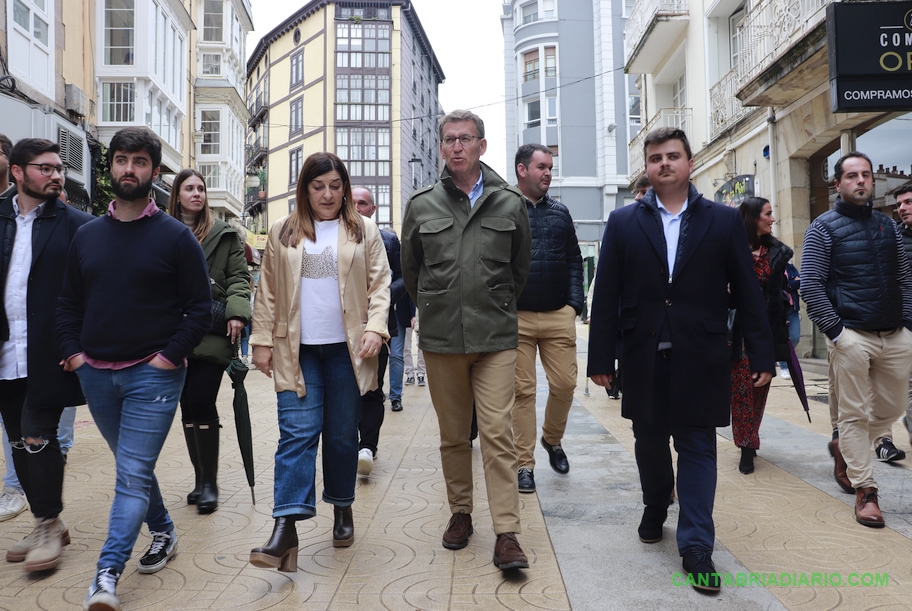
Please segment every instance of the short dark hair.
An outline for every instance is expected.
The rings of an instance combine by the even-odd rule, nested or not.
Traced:
[[[661,127],[653,130],[647,134],[644,143],[644,156],[649,145],[655,145],[660,144],[673,139],[681,140],[688,160],[692,158],[692,151],[687,137],[684,131],[678,128],[670,127]]]
[[[153,169],[160,167],[162,156],[162,149],[159,137],[148,128],[140,126],[133,126],[123,128],[116,132],[112,139],[108,149],[108,167],[111,167],[115,152],[122,152],[133,153],[143,151],[148,153],[152,161]]]
[[[740,205],[739,209],[745,228],[747,234],[751,249],[756,251],[762,245],[769,247],[772,243],[772,237],[769,235],[759,236],[757,232],[757,222],[766,204],[771,203],[767,199],[760,197],[754,196],[746,198]]]
[[[19,141],[13,146],[9,156],[9,164],[18,166],[24,169],[26,165],[42,154],[50,152],[59,154],[60,148],[58,144],[47,139],[33,138],[26,138]]]
[[[11,141],[8,137],[3,134],[0,134],[0,148],[5,156],[9,157],[10,156],[13,145]]]
[[[643,175],[634,183],[633,187],[633,191],[639,192],[642,189],[648,190],[651,186],[651,183],[649,179],[646,175]]]
[[[538,143],[528,143],[520,146],[515,154],[514,167],[514,171],[521,164],[527,168],[533,156],[536,151],[542,152],[550,156],[553,156],[553,152],[546,146]]]
[[[899,187],[895,190],[893,194],[895,199],[898,199],[899,196],[903,194],[912,192],[912,184],[907,184]]]
[[[861,158],[867,161],[873,173],[873,164],[870,158],[864,153],[857,151],[853,151],[841,157],[834,165],[834,173],[835,181],[840,181],[843,174],[844,174],[843,165],[846,160],[850,158]]]

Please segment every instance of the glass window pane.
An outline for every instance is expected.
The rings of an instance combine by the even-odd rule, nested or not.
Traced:
[[[29,30],[29,17],[30,11],[28,7],[19,0],[14,0],[13,11],[14,21],[24,29]]]
[[[34,37],[46,47],[48,44],[48,24],[36,15],[34,17]]]

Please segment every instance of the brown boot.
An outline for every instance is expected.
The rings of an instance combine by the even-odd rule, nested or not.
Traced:
[[[841,453],[839,446],[839,439],[837,438],[828,443],[828,449],[835,462],[834,471],[834,476],[836,481],[845,492],[851,494],[855,493],[855,490],[847,476],[847,465]]]
[[[445,548],[454,550],[463,549],[468,545],[469,536],[473,534],[471,515],[460,511],[452,515],[443,535],[442,543]]]
[[[877,488],[871,487],[859,488],[855,491],[856,496],[855,507],[855,518],[857,522],[863,525],[876,528],[881,528],[885,526],[884,520],[878,504],[878,493]]]
[[[505,571],[511,569],[525,569],[529,568],[528,560],[524,553],[521,549],[514,533],[503,533],[498,536],[495,545],[493,560],[494,565],[498,568]]]

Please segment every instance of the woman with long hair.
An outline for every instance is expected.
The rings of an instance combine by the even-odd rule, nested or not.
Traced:
[[[174,178],[169,204],[169,215],[185,223],[193,232],[203,249],[209,271],[213,303],[213,328],[188,358],[187,373],[180,400],[181,416],[186,443],[195,474],[195,487],[187,496],[187,504],[195,504],[200,514],[212,513],[218,506],[217,480],[219,445],[219,420],[216,402],[223,374],[233,355],[233,345],[240,337],[241,331],[250,319],[250,278],[243,246],[237,231],[225,222],[213,217],[208,204],[205,180],[197,170],[183,169]]]
[[[375,223],[356,212],[348,172],[338,156],[322,152],[309,155],[298,178],[295,211],[271,225],[262,262],[250,342],[255,367],[275,380],[280,438],[275,456],[273,533],[266,545],[251,550],[250,561],[254,566],[296,572],[298,545],[296,522],[316,516],[315,474],[317,449],[322,434],[323,501],[334,506],[333,546],[348,547],[355,541],[352,511],[356,478],[361,395],[377,387],[378,356],[382,343],[389,338],[387,327],[391,274],[383,241]]]
[[[777,361],[788,359],[787,298],[784,294],[786,265],[793,255],[792,249],[775,238],[772,233],[775,220],[769,200],[758,197],[750,197],[740,204],[740,212],[744,223],[753,257],[754,266],[764,297],[774,341]],[[746,475],[754,471],[753,461],[760,444],[759,431],[770,386],[754,387],[749,363],[742,346],[743,341],[740,330],[742,322],[736,314],[733,326],[732,361],[732,426],[734,443],[742,450],[739,470]]]

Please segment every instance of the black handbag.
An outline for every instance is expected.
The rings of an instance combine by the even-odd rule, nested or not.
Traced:
[[[211,329],[209,333],[223,336],[227,336],[227,304],[213,298],[211,303],[212,325]],[[227,292],[210,277],[211,284],[220,289],[223,293]]]

